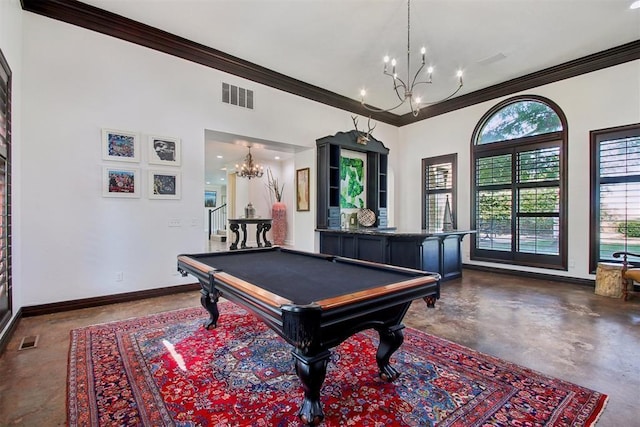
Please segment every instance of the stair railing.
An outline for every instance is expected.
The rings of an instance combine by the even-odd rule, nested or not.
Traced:
[[[210,240],[213,233],[217,234],[217,230],[226,230],[227,226],[227,205],[226,203],[214,209],[209,209],[208,230],[209,228],[209,238]]]

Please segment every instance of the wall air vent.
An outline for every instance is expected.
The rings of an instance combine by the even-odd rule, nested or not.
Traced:
[[[254,101],[253,91],[226,83],[222,83],[222,102],[225,103],[245,108],[252,109],[254,108]]]

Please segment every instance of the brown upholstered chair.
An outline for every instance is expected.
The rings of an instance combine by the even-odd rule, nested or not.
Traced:
[[[622,286],[623,298],[625,301],[628,300],[629,294],[634,291],[634,282],[640,282],[640,268],[633,268],[633,265],[630,266],[628,262],[628,256],[640,258],[640,255],[628,252],[616,252],[612,254],[614,258],[618,258],[622,257],[623,264],[622,271]]]

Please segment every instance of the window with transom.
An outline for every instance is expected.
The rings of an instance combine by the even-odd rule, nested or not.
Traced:
[[[472,185],[472,227],[478,232],[472,239],[471,259],[482,260],[557,269],[567,269],[566,184],[566,119],[557,105],[545,98],[534,96],[524,96],[510,99],[498,104],[487,113],[478,124],[473,136]]]

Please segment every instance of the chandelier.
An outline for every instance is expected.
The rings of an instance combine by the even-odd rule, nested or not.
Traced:
[[[250,151],[251,147],[247,147],[249,148],[249,153],[245,157],[244,163],[240,166],[236,163],[236,174],[241,177],[244,177],[249,179],[254,178],[259,178],[263,176],[264,172],[264,167],[254,162]]]
[[[405,82],[397,76],[396,67],[397,62],[395,58],[390,60],[388,56],[383,57],[384,67],[383,74],[392,77],[393,81],[393,88],[401,103],[389,109],[379,109],[365,104],[366,89],[361,89],[361,103],[364,108],[370,111],[377,112],[387,112],[397,109],[408,101],[413,116],[417,117],[421,108],[428,105],[432,105],[449,99],[459,92],[463,85],[462,70],[458,70],[457,74],[458,80],[458,86],[450,95],[437,101],[431,102],[424,102],[421,97],[416,95],[414,92],[419,85],[427,85],[432,83],[433,66],[429,66],[426,71],[426,77],[421,77],[425,80],[419,80],[420,74],[425,66],[426,47],[421,47],[421,64],[412,79],[411,76],[410,32],[410,31],[410,0],[407,0],[407,77]],[[391,72],[389,72],[389,61],[391,66]]]

